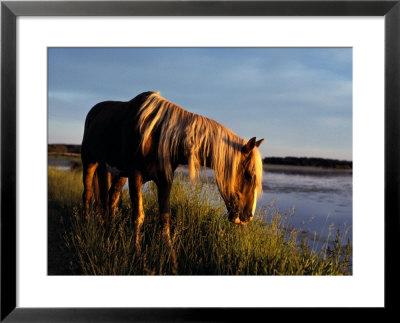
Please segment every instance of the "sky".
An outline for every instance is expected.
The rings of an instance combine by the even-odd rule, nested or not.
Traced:
[[[99,102],[108,100],[127,101],[144,91],[159,91],[162,96],[187,110],[213,119],[226,126],[245,139],[253,137],[266,139],[260,147],[261,157],[316,157],[352,160],[352,48],[208,48],[48,48],[48,143],[81,144],[85,118],[92,106]]]

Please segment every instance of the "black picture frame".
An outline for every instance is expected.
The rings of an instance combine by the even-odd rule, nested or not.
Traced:
[[[187,321],[240,321],[266,317],[268,308],[130,308],[56,308],[16,308],[17,291],[16,287],[16,165],[17,161],[16,150],[16,19],[20,16],[384,16],[385,20],[385,215],[385,305],[383,309],[375,309],[380,316],[382,311],[396,310],[396,298],[399,279],[394,271],[397,267],[395,262],[398,252],[395,239],[399,236],[399,207],[400,203],[399,186],[400,151],[399,147],[400,87],[400,0],[360,1],[334,1],[326,0],[304,1],[284,1],[263,0],[259,1],[79,1],[70,2],[58,1],[1,1],[1,8],[1,287],[1,321],[8,322],[84,322],[88,321],[113,322],[144,321],[148,322]]]

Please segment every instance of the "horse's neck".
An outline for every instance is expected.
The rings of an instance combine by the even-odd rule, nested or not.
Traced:
[[[179,150],[181,152],[180,157],[180,163],[187,164],[194,177],[194,172],[198,172],[201,167],[205,167],[212,168],[213,164],[212,152],[213,150],[211,146],[215,138],[210,138],[210,136],[207,132],[204,136],[198,136],[194,135],[185,137],[185,139],[181,142],[181,146]],[[183,133],[187,133],[191,131],[184,130]],[[202,143],[199,145],[200,141]]]

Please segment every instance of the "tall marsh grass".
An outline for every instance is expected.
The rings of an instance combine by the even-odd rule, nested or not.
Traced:
[[[224,204],[215,185],[209,180],[203,180],[195,184],[190,183],[184,176],[178,175],[174,182],[171,195],[171,210],[172,216],[171,233],[172,245],[177,257],[179,275],[336,275],[351,274],[351,246],[339,230],[332,244],[323,251],[317,252],[310,247],[308,240],[299,238],[299,231],[290,228],[289,222],[292,215],[283,215],[275,208],[259,209],[251,223],[244,227],[235,225],[227,221]],[[95,275],[168,275],[173,273],[173,263],[170,249],[164,242],[160,234],[157,200],[157,188],[152,182],[144,186],[144,206],[146,215],[140,242],[141,252],[136,252],[133,248],[133,236],[128,191],[123,192],[119,210],[114,221],[107,226],[100,216],[93,213],[88,222],[83,219],[80,199],[82,188],[80,171],[67,172],[49,168],[48,177],[49,217],[49,227],[58,232],[58,237],[49,247],[49,258],[58,253],[63,253],[62,261],[49,261],[49,273]]]

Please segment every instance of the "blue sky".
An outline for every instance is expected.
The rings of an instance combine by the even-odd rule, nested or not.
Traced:
[[[81,144],[84,122],[87,113],[94,104],[106,100],[116,100],[127,101],[143,91],[153,90],[160,91],[161,95],[188,110],[211,118],[230,128],[241,137],[248,139],[254,136],[266,139],[260,148],[262,156],[297,156],[333,158],[352,160],[352,48],[48,48],[48,143],[62,143]]]

